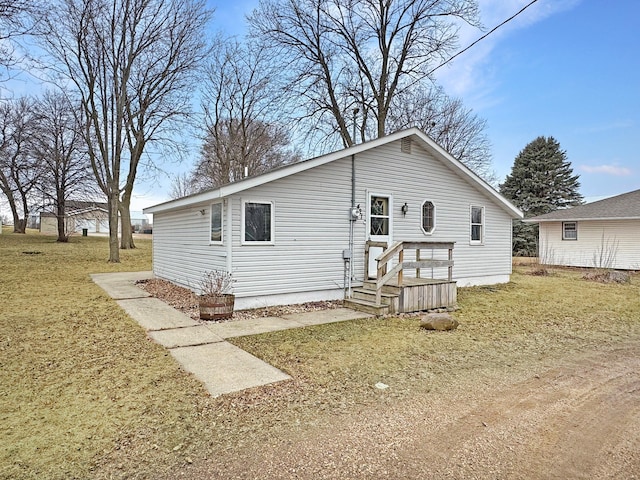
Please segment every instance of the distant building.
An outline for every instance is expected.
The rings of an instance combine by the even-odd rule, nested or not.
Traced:
[[[635,270],[640,270],[640,245],[638,241],[640,237],[640,189],[609,198],[571,208],[559,210],[524,220],[527,222],[539,224],[539,250],[540,262],[544,264],[557,265]]]
[[[85,229],[89,233],[109,233],[109,228],[108,207],[107,203],[80,201],[68,201],[65,210],[65,230],[67,234],[80,233]],[[40,232],[44,234],[52,234],[57,235],[57,214],[51,211],[40,212]]]
[[[150,224],[147,216],[141,211],[130,211],[130,217],[132,229],[133,233],[140,233],[150,228]]]

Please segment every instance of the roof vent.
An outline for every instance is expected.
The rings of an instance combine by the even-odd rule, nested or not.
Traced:
[[[401,152],[404,153],[411,154],[412,145],[412,141],[410,137],[405,137],[401,139]]]

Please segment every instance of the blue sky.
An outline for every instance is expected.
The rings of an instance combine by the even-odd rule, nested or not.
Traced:
[[[548,1],[540,0],[518,18],[462,56],[439,78],[448,92],[463,99],[465,105],[487,120],[489,137],[493,146],[493,164],[501,180],[509,173],[514,159],[524,146],[539,135],[554,136],[566,152],[575,172],[580,175],[581,191],[587,199],[618,194],[640,188],[639,154],[636,142],[640,135],[640,2],[632,1],[603,2],[594,0],[572,1]],[[525,2],[481,2],[485,15],[494,17],[483,21],[489,28],[510,16],[503,7],[499,12],[492,6],[509,3],[514,14]]]
[[[487,132],[493,147],[493,164],[501,182],[510,171],[516,156],[530,141],[541,135],[555,137],[566,152],[575,172],[580,175],[581,193],[590,201],[640,188],[640,154],[636,144],[640,139],[640,3],[634,0],[607,2],[600,0],[539,0],[521,15],[437,72],[438,80],[450,95],[461,98],[465,105],[487,121]],[[245,31],[245,17],[257,4],[258,0],[208,0],[209,6],[216,9],[211,29],[241,35]],[[488,30],[520,10],[530,0],[479,0],[483,23]],[[136,210],[167,200],[170,181],[162,176],[154,182],[138,181],[131,207]],[[461,31],[460,48],[466,47],[483,33],[475,29],[466,28]],[[192,163],[186,162],[180,165],[165,164],[164,168],[173,173],[190,170]],[[18,90],[30,90],[27,83],[15,85]]]
[[[613,2],[594,0],[539,0],[518,17],[438,71],[438,79],[450,95],[461,98],[465,105],[487,121],[487,132],[492,145],[494,168],[501,181],[509,174],[515,157],[529,142],[541,135],[555,137],[566,152],[575,172],[580,175],[581,193],[590,201],[640,188],[640,155],[636,142],[640,140],[640,3],[635,0],[620,0]],[[245,16],[258,4],[257,0],[235,1],[209,0],[209,5],[215,8],[214,27],[232,34],[243,34]],[[483,25],[489,30],[520,10],[531,0],[479,0]],[[461,31],[460,48],[464,48],[484,33],[476,29],[466,28]]]

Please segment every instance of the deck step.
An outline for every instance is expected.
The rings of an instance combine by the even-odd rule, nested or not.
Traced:
[[[344,306],[355,310],[373,314],[379,316],[385,315],[389,313],[389,305],[377,304],[374,302],[360,299],[352,298],[344,300]]]
[[[383,285],[381,290],[383,294],[395,295],[399,295],[401,291],[401,288],[396,286],[390,285]],[[363,284],[362,289],[368,291],[372,291],[375,293],[376,289],[376,285],[375,281],[365,281]]]
[[[352,298],[370,301],[375,301],[376,294],[375,290],[366,289],[362,288],[354,288],[352,291]],[[382,292],[381,295],[381,303],[387,305],[391,305],[394,299],[396,299],[399,295],[395,294]]]

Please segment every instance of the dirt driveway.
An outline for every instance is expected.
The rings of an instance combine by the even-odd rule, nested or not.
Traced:
[[[289,432],[259,447],[241,447],[188,473],[190,478],[317,479],[640,479],[640,344],[634,342],[611,347],[605,352],[584,352],[566,359],[552,367],[491,381],[485,379],[465,380],[454,388],[401,402],[391,400],[383,407],[337,416],[329,424],[308,428],[293,435]]]

